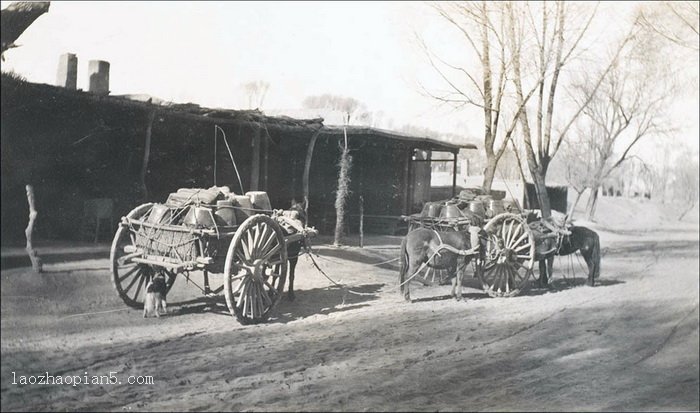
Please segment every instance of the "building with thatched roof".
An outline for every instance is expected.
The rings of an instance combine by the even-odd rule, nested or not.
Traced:
[[[34,185],[39,216],[36,229],[38,237],[66,239],[87,238],[81,231],[90,219],[86,201],[93,199],[111,199],[115,220],[142,202],[163,202],[168,194],[182,187],[204,187],[227,185],[236,193],[253,190],[267,190],[274,208],[288,207],[290,199],[303,197],[303,176],[310,140],[316,135],[308,176],[310,224],[322,228],[335,219],[333,204],[341,142],[347,140],[353,159],[348,214],[357,216],[360,196],[364,199],[365,230],[392,231],[400,215],[414,212],[430,194],[420,188],[430,187],[430,170],[422,167],[421,153],[440,150],[456,156],[461,147],[435,140],[364,127],[325,127],[322,119],[297,119],[281,116],[267,116],[258,110],[244,111],[205,108],[198,105],[145,101],[27,82],[15,76],[2,74],[2,234],[5,241],[21,241],[28,214],[24,185]],[[107,241],[115,228],[109,227],[99,236]]]

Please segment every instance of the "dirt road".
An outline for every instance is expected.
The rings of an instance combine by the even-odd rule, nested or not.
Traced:
[[[35,275],[22,268],[2,272],[2,410],[254,410],[316,411],[453,410],[699,410],[698,225],[684,230],[641,232],[600,232],[605,255],[598,287],[586,287],[576,260],[577,280],[567,276],[568,261],[555,261],[555,277],[552,290],[532,290],[516,298],[492,299],[480,294],[473,279],[469,281],[464,302],[444,298],[450,286],[434,287],[411,286],[416,303],[405,304],[397,292],[396,263],[370,266],[397,256],[399,238],[384,237],[366,249],[318,247],[318,264],[359,294],[344,294],[313,269],[308,259],[299,260],[296,302],[282,302],[274,319],[264,325],[242,326],[225,313],[224,301],[203,298],[195,286],[179,279],[169,297],[171,315],[157,319],[143,319],[139,311],[125,308],[111,288],[106,259],[80,262],[79,268]],[[111,373],[123,384],[53,385],[12,384],[22,375],[97,376]],[[128,378],[152,376],[154,384],[128,385]]]

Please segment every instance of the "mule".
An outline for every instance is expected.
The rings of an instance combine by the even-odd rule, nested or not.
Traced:
[[[288,300],[293,301],[295,300],[294,290],[295,268],[297,264],[299,255],[304,245],[304,239],[288,243],[287,247],[288,261],[288,292],[287,296]],[[307,220],[304,203],[300,203],[293,199],[289,210],[285,211],[291,219],[301,222],[301,227],[306,227]]]
[[[474,255],[463,255],[456,252],[471,250],[471,236],[469,232],[461,231],[438,232],[434,230],[425,228],[419,228],[409,232],[402,242],[400,252],[400,264],[399,277],[400,291],[403,295],[405,300],[410,302],[410,281],[408,281],[424,264],[430,267],[438,269],[446,269],[452,280],[452,294],[458,302],[462,298],[462,282],[467,265]]]
[[[569,229],[570,235],[561,235],[561,239],[554,237],[541,238],[537,240],[535,259],[539,262],[540,275],[538,281],[540,287],[546,287],[552,274],[552,266],[555,255],[566,256],[579,251],[583,257],[588,267],[588,272],[587,285],[594,286],[596,280],[600,274],[600,260],[601,262],[599,237],[596,232],[585,227],[577,226],[573,226]]]

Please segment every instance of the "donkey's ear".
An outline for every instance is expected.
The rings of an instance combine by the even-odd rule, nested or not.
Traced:
[[[297,203],[296,198],[292,198],[291,200],[290,207],[295,207],[293,206],[297,205]]]

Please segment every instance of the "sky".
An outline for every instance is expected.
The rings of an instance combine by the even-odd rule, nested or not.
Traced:
[[[407,124],[478,139],[484,132],[478,111],[460,111],[439,105],[421,92],[421,84],[432,91],[440,88],[439,80],[415,40],[417,32],[445,55],[461,56],[464,45],[452,46],[449,30],[428,5],[421,2],[291,2],[61,2],[51,2],[50,11],[37,19],[17,41],[22,47],[6,51],[2,70],[13,70],[33,82],[55,84],[59,56],[67,51],[78,56],[78,87],[87,90],[87,66],[90,59],[110,61],[110,88],[112,94],[147,94],[179,103],[193,102],[207,107],[248,108],[241,84],[262,79],[271,85],[262,110],[298,109],[306,96],[327,93],[350,96],[364,103],[370,111],[384,113],[382,127],[397,129]],[[698,94],[695,90],[677,104],[676,114],[689,144],[698,150]],[[621,3],[603,3],[603,15],[611,22],[624,16],[629,7]],[[592,47],[601,47],[615,25],[603,19]],[[11,2],[1,1],[3,10]]]

